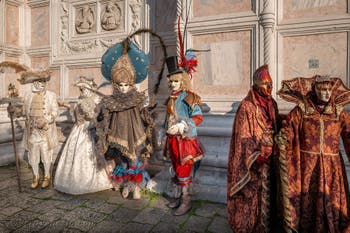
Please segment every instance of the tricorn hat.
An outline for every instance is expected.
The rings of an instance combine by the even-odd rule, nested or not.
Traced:
[[[97,84],[95,83],[93,78],[88,78],[84,76],[80,76],[79,79],[74,85],[78,87],[85,87],[89,89],[95,89],[97,88]]]
[[[51,72],[48,70],[45,70],[41,71],[26,71],[21,74],[21,78],[17,80],[22,84],[32,83],[35,81],[41,80],[44,81],[49,81],[51,77]]]

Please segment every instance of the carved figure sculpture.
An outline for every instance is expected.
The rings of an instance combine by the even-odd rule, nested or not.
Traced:
[[[76,22],[75,28],[76,28],[77,33],[82,34],[91,32],[95,22],[95,16],[94,12],[90,6],[89,5],[85,5],[85,6],[77,11]]]
[[[108,31],[117,29],[120,26],[121,22],[121,11],[117,4],[116,6],[110,2],[109,1],[106,5],[105,9],[102,11],[101,22],[101,26],[103,29]]]

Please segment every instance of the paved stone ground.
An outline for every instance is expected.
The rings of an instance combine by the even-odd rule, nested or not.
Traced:
[[[22,193],[18,191],[16,171],[14,166],[8,166],[0,167],[0,233],[14,232],[17,233],[34,232],[47,233],[63,232],[67,233],[86,232],[94,232],[98,233],[113,232],[130,232],[134,233],[143,232],[164,232],[168,233],[177,232],[216,232],[220,233],[231,232],[227,219],[226,205],[204,201],[194,201],[192,210],[187,214],[183,216],[177,217],[172,216],[171,212],[166,206],[168,200],[164,197],[150,193],[142,193],[143,199],[141,200],[123,199],[118,192],[110,190],[87,195],[74,196],[61,193],[51,188],[43,190],[39,188],[34,190],[29,188],[31,182],[32,176],[28,168],[22,168],[21,172],[22,178]]]

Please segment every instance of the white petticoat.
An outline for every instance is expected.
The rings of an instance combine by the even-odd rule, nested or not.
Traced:
[[[87,129],[88,121],[83,124],[74,126],[67,140],[58,164],[55,175],[54,184],[54,188],[62,192],[70,194],[82,194],[96,192],[112,188],[112,185],[109,180],[104,168],[98,168],[96,155],[92,138]]]

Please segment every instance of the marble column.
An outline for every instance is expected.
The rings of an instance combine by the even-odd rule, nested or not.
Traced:
[[[270,70],[270,73],[274,73],[275,65],[275,56],[274,58],[275,50],[275,36],[274,31],[276,23],[275,15],[275,0],[263,0],[263,7],[262,11],[260,15],[260,22],[263,28],[263,53],[264,61],[263,63],[268,65]]]

